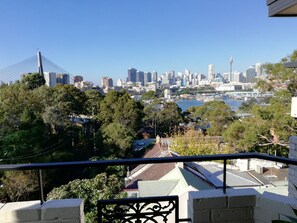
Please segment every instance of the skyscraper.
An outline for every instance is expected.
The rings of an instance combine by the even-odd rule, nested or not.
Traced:
[[[101,84],[102,88],[106,88],[113,87],[113,82],[112,78],[108,77],[103,77],[101,80]]]
[[[261,76],[262,74],[262,64],[260,63],[256,63],[255,70],[257,74],[257,76]]]
[[[254,66],[249,67],[246,71],[246,83],[253,83],[255,79],[256,75],[256,71]]]
[[[83,77],[78,75],[76,76],[74,76],[74,83],[78,82],[82,82],[83,81]]]
[[[62,84],[70,84],[70,81],[69,74],[58,74],[56,75],[57,79],[56,82]]]
[[[243,73],[241,72],[234,72],[233,75],[233,82],[241,83],[245,82],[244,81]]]
[[[145,72],[144,75],[144,84],[146,84],[150,82],[152,82],[152,74],[149,72]]]
[[[143,87],[144,85],[144,72],[142,71],[137,71],[136,74],[136,82],[140,82]]]
[[[128,77],[127,81],[135,83],[136,81],[136,76],[137,70],[134,68],[129,68],[128,71]]]
[[[215,78],[215,69],[213,64],[209,64],[208,67],[208,80],[211,81]]]
[[[155,72],[154,70],[152,75],[153,75],[152,79],[153,77],[153,82],[155,82],[155,84],[158,80],[158,75],[156,71]]]

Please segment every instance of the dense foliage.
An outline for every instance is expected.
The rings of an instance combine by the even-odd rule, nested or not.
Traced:
[[[231,108],[226,104],[222,101],[209,101],[211,102],[207,102],[202,106],[201,106],[194,108],[193,115],[196,119],[200,128],[206,128],[207,126],[207,133],[212,136],[221,136],[224,130],[226,130],[231,123],[235,118],[235,112],[231,110]]]
[[[178,107],[176,103],[172,102],[162,102],[156,99],[148,105],[143,108],[144,116],[143,121],[145,126],[151,127],[155,131],[155,135],[159,135],[164,136],[172,134],[177,126],[180,124],[178,123],[183,123],[184,119],[182,114],[182,110]]]
[[[47,198],[48,200],[55,199],[59,199],[80,198],[84,200],[84,210],[86,221],[87,223],[91,223],[96,222],[97,216],[97,201],[100,200],[105,199],[122,198],[126,196],[125,193],[121,192],[122,184],[121,180],[115,175],[108,175],[103,173],[98,175],[91,179],[74,180],[65,185],[55,188],[49,193]]]
[[[37,74],[31,74],[24,77],[21,81],[11,85],[3,85],[0,89],[0,155],[2,163],[21,163],[44,162],[86,160],[96,157],[100,159],[111,156],[115,158],[121,158],[127,155],[127,151],[131,148],[133,140],[137,134],[143,114],[141,105],[133,100],[125,91],[121,92],[110,91],[105,97],[98,92],[93,90],[83,92],[71,85],[61,85],[51,88],[44,85],[44,80]],[[25,173],[7,172],[0,176],[3,187],[11,190],[1,190],[1,200],[14,200],[25,199],[26,195],[34,192],[35,188],[30,186],[30,176]],[[51,189],[52,185],[59,185],[65,183],[77,177],[74,173],[70,174],[61,172],[59,178],[55,178],[53,173],[47,177],[46,190]],[[16,182],[27,182],[28,190],[20,189]],[[91,173],[87,170],[78,174],[82,177],[90,177]]]
[[[173,136],[172,143],[170,147],[172,150],[182,156],[202,155],[219,154],[231,153],[235,151],[230,151],[230,149],[223,146],[222,141],[222,137],[218,136],[204,136],[204,135],[201,131],[197,131],[193,129],[190,129],[182,133],[177,133]]]

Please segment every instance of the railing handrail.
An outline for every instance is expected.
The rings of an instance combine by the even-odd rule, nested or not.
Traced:
[[[251,159],[253,158],[278,162],[288,164],[297,165],[297,161],[296,159],[273,156],[265,154],[257,153],[238,153],[236,154],[226,154],[210,155],[188,156],[172,157],[150,158],[144,158],[122,159],[109,160],[89,161],[83,161],[61,162],[40,163],[24,164],[10,164],[0,165],[0,171],[7,171],[30,170],[38,170],[38,177],[40,193],[40,200],[42,205],[44,202],[44,197],[42,175],[42,170],[48,169],[67,168],[77,168],[98,167],[117,166],[128,165],[151,164],[171,163],[182,162],[190,162],[207,161],[222,160],[224,161],[223,172],[223,192],[226,193],[226,187],[227,189],[226,181],[227,161],[235,159]]]
[[[175,163],[178,162],[189,162],[208,161],[221,160],[244,159],[248,159],[255,158],[265,160],[273,161],[288,164],[297,165],[297,159],[287,158],[258,153],[239,153],[237,154],[227,154],[209,155],[187,156],[173,157],[151,158],[143,158],[121,159],[110,160],[88,161],[82,161],[60,162],[39,163],[23,164],[4,164],[0,165],[0,171],[28,170],[41,170],[45,169],[66,168],[79,167],[83,168],[87,167],[110,166],[132,165],[145,164]]]

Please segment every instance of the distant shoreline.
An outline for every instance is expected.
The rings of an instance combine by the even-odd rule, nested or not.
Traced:
[[[197,100],[182,100],[184,99],[177,101],[176,100],[176,104],[181,108],[183,112],[187,110],[189,108],[193,106],[200,106],[204,105],[205,102]],[[232,110],[237,111],[240,106],[241,105],[243,101],[241,100],[237,100],[225,99],[221,101],[223,101],[228,105],[230,106]]]

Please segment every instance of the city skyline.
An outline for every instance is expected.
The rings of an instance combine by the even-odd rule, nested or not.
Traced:
[[[46,3],[35,0],[24,2],[20,0],[5,2],[0,2],[0,27],[3,33],[0,37],[0,69],[8,66],[36,54],[37,48],[46,56],[73,75],[82,75],[87,80],[99,84],[101,76],[109,76],[115,80],[120,79],[126,80],[128,67],[133,67],[145,72],[151,72],[155,70],[160,73],[172,70],[183,71],[187,68],[194,72],[208,74],[208,64],[215,64],[216,74],[230,71],[230,55],[234,59],[232,71],[245,71],[250,65],[254,65],[259,62],[277,62],[283,57],[293,52],[297,31],[294,27],[295,18],[287,18],[277,19],[268,17],[266,1],[252,0],[243,3],[236,0],[215,1],[193,0],[186,1],[174,0],[165,0],[161,2],[156,0],[145,2],[137,0],[121,1],[97,1],[93,0],[77,3],[54,0]],[[280,41],[285,35],[286,41]]]

